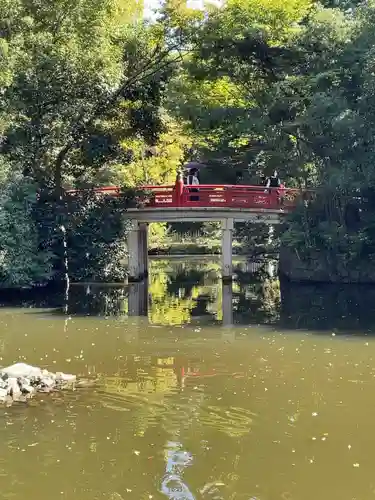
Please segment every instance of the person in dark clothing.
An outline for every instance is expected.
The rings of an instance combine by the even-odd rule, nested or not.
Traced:
[[[279,188],[281,184],[281,182],[277,171],[275,170],[272,176],[268,177],[267,181],[266,182],[266,188]]]
[[[279,189],[282,187],[280,179],[278,175],[278,172],[275,170],[272,176],[268,177],[266,181],[266,188],[265,192],[271,195],[272,193],[276,195],[277,197],[277,201],[278,205],[283,205],[284,203],[284,198],[282,192],[283,191]]]
[[[187,178],[187,184],[190,186],[194,186],[199,185],[198,170],[196,169],[191,169]],[[193,195],[195,196],[190,196],[190,201],[199,201],[199,196]],[[199,189],[195,188],[190,188],[189,190],[192,194],[192,192],[197,193]]]
[[[187,185],[199,185],[198,170],[196,169],[190,169],[187,178]]]
[[[236,177],[235,184],[238,185],[242,183],[243,181],[243,173],[241,171],[237,171],[236,173]]]

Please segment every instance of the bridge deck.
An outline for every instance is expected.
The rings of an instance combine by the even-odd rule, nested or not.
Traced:
[[[219,221],[228,218],[232,218],[237,221],[259,223],[277,224],[281,222],[282,217],[289,213],[281,209],[277,210],[244,208],[203,207],[198,207],[184,206],[182,207],[155,207],[133,208],[127,209],[127,216],[131,219],[140,222],[179,222],[183,220],[185,222],[202,222]]]

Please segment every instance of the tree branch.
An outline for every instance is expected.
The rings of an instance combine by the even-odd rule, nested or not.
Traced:
[[[54,166],[54,177],[55,189],[61,197],[62,183],[62,167],[67,155],[75,145],[80,144],[87,134],[90,127],[97,118],[110,108],[114,106],[122,94],[132,85],[138,81],[143,81],[153,76],[162,70],[180,60],[181,55],[170,60],[164,61],[174,49],[173,46],[170,50],[161,52],[155,60],[151,59],[138,70],[137,73],[128,78],[110,97],[100,102],[94,109],[90,117],[73,128],[70,135],[70,139],[65,146],[61,149],[56,158]],[[158,49],[156,48],[153,53],[155,56]]]

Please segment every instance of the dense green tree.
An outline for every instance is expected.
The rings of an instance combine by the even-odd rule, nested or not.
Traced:
[[[37,187],[33,180],[12,172],[8,165],[0,159],[0,282],[0,287],[23,287],[48,282],[52,275],[52,257],[49,251],[39,248],[38,233],[32,217],[37,201],[36,197]]]
[[[21,1],[8,3],[0,9],[4,24],[11,25],[2,38],[3,54],[8,70],[8,79],[4,83],[1,111],[5,121],[9,117],[4,129],[3,150],[15,164],[32,175],[39,183],[60,188],[68,175],[78,179],[89,167],[103,165],[107,155],[111,160],[116,154],[116,141],[131,134],[140,134],[149,142],[155,141],[160,123],[157,111],[159,92],[163,77],[160,73],[168,61],[169,53],[157,45],[139,22],[122,26],[116,23],[116,4],[110,0],[98,2],[83,0],[71,4],[57,0],[44,9],[39,9],[39,3]],[[110,134],[115,124],[117,134]]]
[[[173,65],[178,59],[154,27],[148,27],[141,21],[138,1],[126,3],[121,0],[81,0],[75,1],[55,0],[42,6],[35,0],[0,1],[0,150],[11,172],[31,180],[42,193],[38,206],[27,217],[31,233],[37,228],[37,247],[55,253],[54,266],[58,271],[63,260],[63,240],[69,227],[88,232],[87,228],[72,223],[71,218],[77,217],[63,199],[64,188],[71,186],[87,186],[104,183],[114,179],[121,184],[130,184],[128,175],[121,175],[121,166],[134,163],[138,158],[139,145],[146,151],[156,147],[155,163],[160,163],[159,168],[167,175],[169,171],[161,158],[173,150],[165,134],[171,133],[162,114],[162,96]],[[107,211],[99,209],[102,203],[93,204],[91,199],[86,208],[101,226],[101,231],[94,231],[88,254],[116,235],[103,234],[115,228],[106,223]],[[123,238],[125,233],[121,230],[116,238]],[[78,262],[72,268],[80,268]],[[125,209],[121,202],[118,208]]]
[[[245,168],[249,173],[247,181],[259,182],[259,175],[277,169],[288,185],[319,188],[320,193],[315,202],[301,207],[283,240],[292,246],[298,241],[301,246],[321,246],[350,257],[372,252],[375,233],[373,229],[374,138],[373,73],[373,41],[374,7],[373,3],[329,5],[269,2],[265,4],[230,0],[224,8],[210,12],[198,26],[199,36],[190,37],[191,53],[186,58],[179,80],[172,83],[171,109],[189,120],[202,155],[213,167],[216,180],[219,176],[226,182],[233,178],[233,168]],[[362,205],[362,223],[358,225],[359,213],[355,203]],[[182,89],[185,97],[181,100]]]
[[[258,174],[256,160],[260,163],[266,149],[263,135],[264,125],[260,123],[262,115],[262,102],[265,96],[271,96],[270,87],[285,76],[296,56],[296,49],[287,43],[301,29],[297,23],[304,19],[311,9],[311,2],[249,2],[234,0],[226,3],[224,9],[211,9],[190,38],[190,44],[186,44],[191,50],[185,59],[185,65],[178,80],[174,80],[170,105],[174,112],[188,118],[196,136],[198,145],[203,146],[202,155],[210,161],[215,168],[215,177],[220,172],[224,181],[229,181],[233,176],[233,168],[247,167],[251,162],[254,167],[252,170],[253,178]]]
[[[173,183],[176,168],[185,159],[204,160],[210,167],[202,172],[202,182],[234,182],[236,170],[245,170],[244,182],[258,183],[261,175],[277,168],[288,185],[320,188],[315,201],[301,204],[284,236],[284,242],[312,248],[320,245],[336,252],[354,256],[373,253],[375,238],[374,216],[375,204],[374,133],[375,123],[373,54],[375,9],[373,2],[327,2],[267,0],[228,0],[222,8],[207,7],[205,12],[188,8],[183,0],[166,0],[155,23],[147,24],[141,19],[141,2],[118,0],[54,0],[42,5],[36,0],[0,0],[0,176],[2,241],[0,245],[3,283],[45,282],[64,259],[62,239],[69,240],[70,269],[77,278],[95,274],[95,265],[107,270],[116,268],[126,252],[123,243],[127,225],[124,212],[132,194],[128,190],[119,202],[104,200],[91,195],[76,201],[64,199],[65,187],[89,187],[112,183],[134,188],[145,183]],[[78,259],[85,247],[85,271]],[[21,200],[32,197],[33,201],[24,206]],[[238,233],[249,239],[245,227]],[[16,229],[12,220],[21,220]],[[35,201],[36,190],[42,195]]]

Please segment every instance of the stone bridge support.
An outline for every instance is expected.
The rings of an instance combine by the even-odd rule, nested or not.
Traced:
[[[134,282],[141,281],[148,276],[148,224],[145,222],[139,222],[133,218],[131,228],[128,234],[128,251],[129,255],[128,266],[128,278],[129,282]],[[231,283],[233,272],[232,257],[232,246],[234,222],[234,218],[226,218],[222,220],[222,278],[224,283]]]
[[[222,286],[222,320],[223,326],[229,327],[233,326],[233,296],[232,283],[226,284],[223,281]]]
[[[148,312],[148,286],[146,282],[142,282],[140,283],[133,283],[129,284],[128,293],[128,315],[137,317],[146,316],[147,318]]]
[[[224,283],[228,283],[232,281],[233,272],[232,255],[232,246],[234,223],[234,218],[227,218],[222,220],[222,278]]]
[[[136,220],[132,220],[132,225],[128,235],[128,251],[129,255],[128,264],[128,278],[130,282],[140,281],[148,276],[148,227],[147,223],[140,223]]]

